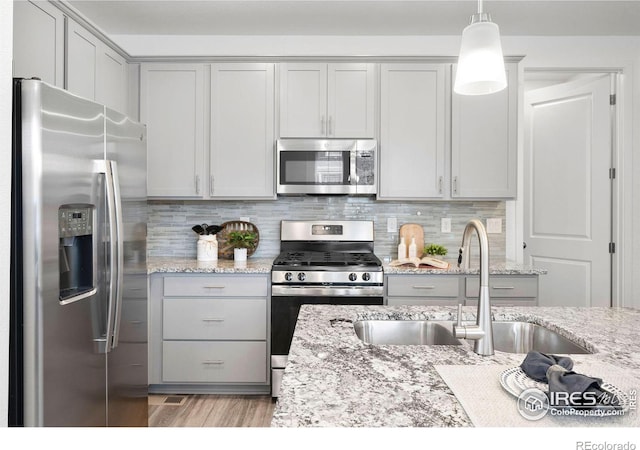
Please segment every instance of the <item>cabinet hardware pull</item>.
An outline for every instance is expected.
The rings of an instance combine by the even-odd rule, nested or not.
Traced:
[[[453,178],[453,191],[456,195],[458,192],[458,178],[457,176]]]
[[[195,180],[195,186],[196,194],[199,195],[200,193],[200,176],[198,175],[196,175]]]
[[[323,114],[321,117],[321,134],[324,135],[326,134],[325,121],[325,117]]]
[[[144,323],[143,321],[137,320],[133,320],[129,322],[133,325],[139,325]]]
[[[204,289],[223,289],[226,287],[224,286],[203,286]]]
[[[330,136],[332,135],[332,116],[328,116],[328,130],[327,135]]]
[[[210,193],[209,193],[212,197],[214,194],[214,175],[210,176]]]
[[[413,286],[414,289],[435,289],[435,286],[431,285],[427,285],[423,286]]]
[[[224,361],[220,360],[213,360],[209,361],[203,361],[202,364],[209,365],[220,365],[224,364]]]
[[[132,367],[142,367],[143,365],[139,363],[134,363],[129,365]]]
[[[201,320],[204,322],[222,322],[226,319],[222,318],[205,318]]]
[[[443,190],[443,177],[441,176],[439,177],[438,186],[438,190],[439,194],[442,194]]]
[[[513,286],[493,286],[492,289],[501,290],[512,290],[516,288]]]

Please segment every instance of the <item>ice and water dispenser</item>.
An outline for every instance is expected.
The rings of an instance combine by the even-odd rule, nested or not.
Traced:
[[[95,267],[96,257],[95,253],[96,247],[94,240],[94,226],[95,206],[86,204],[80,205],[64,205],[59,208],[58,221],[59,227],[59,297],[61,304],[69,303],[93,295],[96,291],[96,284]]]

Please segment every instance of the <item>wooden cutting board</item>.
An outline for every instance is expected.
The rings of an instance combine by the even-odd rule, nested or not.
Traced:
[[[422,225],[411,223],[403,224],[400,228],[399,235],[400,233],[400,238],[404,237],[407,248],[407,254],[411,243],[412,237],[415,238],[417,249],[417,257],[422,257],[423,253],[424,245],[424,233]]]

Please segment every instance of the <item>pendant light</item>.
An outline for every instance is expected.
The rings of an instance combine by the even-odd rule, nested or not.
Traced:
[[[470,23],[463,31],[454,87],[456,93],[464,95],[477,95],[490,94],[504,89],[507,85],[503,56],[498,25],[492,22],[489,13],[483,13],[482,0],[478,0],[478,13],[471,16]]]

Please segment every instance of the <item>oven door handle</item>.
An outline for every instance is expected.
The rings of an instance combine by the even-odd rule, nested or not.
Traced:
[[[369,297],[382,297],[384,294],[383,286],[295,286],[286,286],[272,285],[272,297],[283,296],[299,296],[303,297],[308,296],[346,296]]]

